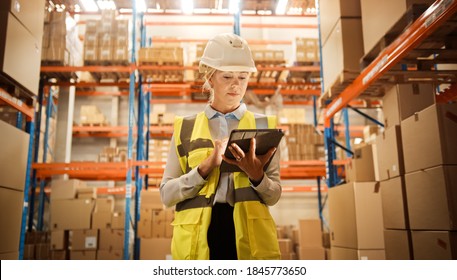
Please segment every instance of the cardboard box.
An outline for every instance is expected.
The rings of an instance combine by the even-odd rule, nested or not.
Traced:
[[[165,237],[167,238],[171,238],[173,235],[173,229],[172,222],[174,219],[174,210],[172,209],[165,209]]]
[[[123,260],[123,250],[98,250],[97,253],[97,260]]]
[[[361,20],[356,18],[347,18],[339,20],[329,36],[322,49],[322,58],[324,85],[324,92],[327,92],[334,83],[339,80],[342,73],[346,72],[358,75],[360,71],[359,59],[363,56],[363,44]]]
[[[299,246],[297,248],[297,258],[300,260],[325,260],[325,248],[316,246],[317,247],[311,247],[307,246],[303,247]]]
[[[111,228],[112,217],[113,213],[111,212],[94,212],[92,215],[92,229],[104,229]]]
[[[50,249],[53,250],[63,250],[67,249],[68,245],[68,231],[60,230],[52,230],[50,236]]]
[[[439,104],[433,105],[425,109],[402,121],[401,126],[405,164],[405,172],[408,173],[440,165],[457,165],[457,128],[457,104]]]
[[[402,175],[405,173],[404,168],[404,164],[402,146],[402,137],[401,133],[400,126],[395,126],[387,129],[381,134],[377,136],[375,143],[376,147],[377,159],[375,166],[378,170],[379,178],[375,178],[379,181],[382,181]]]
[[[114,198],[112,197],[108,197],[106,198],[97,198],[95,202],[95,208],[94,212],[113,212],[114,210]]]
[[[53,260],[67,260],[68,258],[68,251],[66,250],[52,250],[50,253],[50,259]]]
[[[12,13],[29,32],[37,39],[41,39],[43,31],[42,29],[44,20],[44,5],[43,1],[3,1],[0,4],[0,10],[4,11],[8,11]]]
[[[331,246],[343,247],[357,249],[384,249],[382,208],[381,201],[381,196],[379,190],[379,185],[375,182],[366,182],[362,183],[350,183],[329,188],[328,193],[330,234],[331,240]]]
[[[384,228],[387,229],[409,229],[408,206],[407,208],[406,190],[404,176],[400,176],[384,181],[380,182],[381,196],[383,214]]]
[[[153,238],[161,238],[165,237],[165,211],[163,210],[154,210],[152,213],[152,228],[151,233]]]
[[[291,239],[285,238],[279,238],[278,240],[279,244],[279,248],[281,253],[281,255],[286,254],[293,252],[293,245]]]
[[[0,231],[0,253],[6,253],[18,251],[19,246],[19,242],[21,230],[22,213],[23,207],[23,192],[15,190],[0,187],[0,213],[2,213],[0,216],[0,224],[2,228]]]
[[[146,209],[162,209],[164,208],[163,204],[161,200],[160,193],[158,189],[154,189],[152,190],[145,190],[141,191],[141,208]]]
[[[318,219],[299,219],[299,225],[298,229],[299,237],[298,244],[302,247],[322,247],[322,238],[321,221]]]
[[[50,197],[52,201],[58,199],[62,200],[63,199],[75,199],[79,188],[84,188],[87,186],[85,181],[83,181],[75,179],[66,180],[60,179],[54,179],[51,183],[51,195]]]
[[[140,245],[140,260],[166,260],[168,255],[171,255],[171,238],[153,238],[149,239],[141,238]]]
[[[331,245],[330,240],[330,234],[328,232],[324,232],[323,234],[322,232],[322,244],[324,248],[330,248]]]
[[[322,43],[325,43],[328,37],[340,18],[350,17],[352,18],[356,18],[361,16],[361,0],[319,0],[320,18],[320,28]]]
[[[48,232],[33,231],[29,232],[27,231],[25,234],[25,244],[30,244],[47,243],[50,238],[48,238]]]
[[[331,260],[385,260],[385,252],[383,249],[373,250],[366,249],[364,250],[351,249],[347,248],[337,247],[332,246],[331,249]]]
[[[88,251],[93,250],[97,250],[98,246],[97,247],[98,241],[98,230],[96,229],[88,229],[86,230],[74,230],[70,232],[70,244],[71,250],[79,251],[81,250]]]
[[[384,124],[386,128],[400,125],[401,121],[422,110],[434,104],[435,102],[435,87],[431,84],[396,84],[387,90],[382,100],[384,117]]]
[[[97,197],[96,188],[92,187],[85,187],[83,188],[79,188],[77,191],[77,198],[80,199],[96,199]]]
[[[35,260],[35,244],[24,244],[24,248],[23,259],[26,260]]]
[[[390,230],[386,229],[384,232],[385,252],[386,260],[412,260],[413,258],[412,242],[411,235],[411,231],[407,230]]]
[[[410,228],[414,230],[457,230],[457,166],[440,166],[407,174],[405,178],[408,209],[409,214]]]
[[[70,251],[70,260],[96,260],[96,255],[97,251],[91,250],[93,251]]]
[[[17,251],[18,252],[1,253],[0,254],[0,260],[18,260],[19,258],[19,252]]]
[[[457,232],[447,231],[412,231],[412,239],[414,255],[414,260],[453,260],[457,259]]]
[[[289,253],[282,254],[281,252],[281,260],[297,260],[297,254],[294,252],[291,252]]]
[[[29,134],[24,132],[5,122],[0,120],[0,133],[3,137],[0,137],[0,187],[8,188],[20,191],[24,191],[25,183],[28,152],[29,140]]]
[[[55,200],[50,204],[51,220],[51,230],[63,230],[88,229],[91,225],[91,221],[92,211],[94,207],[94,201],[91,199],[74,199],[72,200]]]
[[[50,258],[50,244],[48,243],[42,243],[40,244],[36,244],[35,247],[35,259],[38,260],[49,260]]]
[[[124,246],[124,230],[105,229],[101,229],[100,231],[99,229],[99,250],[123,250]]]
[[[125,213],[123,212],[114,212],[112,213],[111,222],[111,228],[114,229],[124,229],[125,227]]]
[[[152,238],[152,220],[141,220],[138,222],[137,237],[142,238]]]
[[[375,177],[373,159],[373,153],[371,145],[363,145],[365,146],[358,147],[353,150],[354,154],[352,160],[345,165],[346,175],[346,180],[349,184],[349,182],[371,182],[375,181]]]
[[[434,0],[391,0],[383,1],[383,5],[379,5],[379,1],[373,0],[362,0],[361,3],[361,10],[363,25],[362,23],[363,29],[364,46],[365,53],[368,53],[389,30],[403,15],[413,3],[425,3],[430,4],[434,2]]]
[[[17,83],[23,86],[30,94],[37,95],[40,75],[41,53],[41,48],[43,25],[43,21],[36,23],[41,30],[40,36],[36,37],[27,30],[17,18],[11,12],[0,10],[0,24],[1,28],[0,37],[0,41],[5,43],[0,44],[0,71],[8,76]],[[27,64],[27,68],[22,66]],[[38,10],[34,12],[40,13]],[[45,11],[43,9],[39,11]]]

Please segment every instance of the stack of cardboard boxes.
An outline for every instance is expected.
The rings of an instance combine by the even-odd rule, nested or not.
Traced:
[[[285,134],[285,138],[287,145],[288,155],[288,159],[292,161],[295,160],[324,160],[325,157],[324,142],[323,136],[316,133],[314,127],[308,124],[294,123],[289,123]]]
[[[413,4],[423,4],[430,5],[436,0],[387,0],[383,2],[383,5],[379,5],[379,2],[375,0],[366,0],[360,1],[362,18],[363,40],[363,45],[365,54],[369,53],[379,43],[383,43],[382,38],[388,34],[389,29],[402,17]],[[409,22],[405,22],[407,25]]]
[[[102,13],[102,20],[88,20],[86,23],[86,28],[84,44],[84,62],[86,65],[101,64],[101,65],[112,64],[119,65],[128,64],[129,60],[129,20],[124,20],[116,19],[116,12],[111,10],[104,10]]]
[[[184,66],[184,51],[181,46],[167,45],[162,46],[155,46],[148,48],[140,48],[138,55],[138,61],[139,65],[176,66]],[[145,80],[153,82],[182,82],[184,78],[184,70],[169,70],[165,71],[161,70],[143,70],[142,72]]]
[[[0,243],[0,259],[18,259],[19,255],[19,239],[20,239],[22,215],[24,205],[23,201],[24,197],[24,192],[29,142],[29,134],[28,134],[0,120],[0,131],[2,135],[0,138],[0,213],[0,224],[2,225]]]
[[[399,152],[399,166],[395,166],[393,162],[389,160],[390,166],[383,165],[382,154],[391,154],[392,146],[385,147],[381,137],[377,146],[379,165],[379,174],[383,196],[384,212],[389,219],[385,220],[386,252],[388,258],[397,259],[455,259],[457,245],[456,232],[455,187],[457,183],[456,171],[457,155],[454,143],[457,141],[456,127],[457,104],[434,104],[434,98],[435,88],[431,85],[397,85],[392,88],[385,97],[384,102],[386,123],[393,127],[387,128],[385,135],[387,139],[387,133],[401,135],[395,143]]]
[[[84,260],[107,259],[122,259],[125,216],[123,212],[117,212],[114,208],[115,199],[111,197],[101,198],[97,198],[96,192],[95,188],[87,187],[84,181],[77,180],[53,180],[51,184],[51,202],[50,206],[51,218],[51,259],[67,259]]]
[[[320,16],[320,21],[322,49],[322,61],[324,85],[324,93],[332,97],[332,87],[342,84],[357,76],[360,72],[360,67],[359,60],[364,54],[362,30],[362,22],[361,15],[360,0],[350,0],[346,1],[338,0],[319,0]]]
[[[141,238],[140,259],[145,260],[162,260],[171,258],[171,241],[173,230],[171,223],[174,218],[174,210],[170,209],[165,209],[161,201],[159,189],[151,189],[153,190],[142,191],[141,196],[140,219],[138,226],[137,236]]]
[[[44,10],[45,1],[0,1],[0,76],[2,76],[2,85],[11,85],[26,91],[27,95],[38,95],[40,74],[41,49],[42,45]]]
[[[97,106],[93,105],[82,105],[80,109],[80,124],[84,126],[92,126],[90,125],[102,126],[106,124],[107,122],[104,114],[100,112],[99,108]]]
[[[82,65],[82,59],[83,45],[79,38],[77,26],[73,19],[65,12],[46,12],[45,23],[44,25],[42,51],[41,56],[42,64],[47,65],[79,66]],[[73,21],[74,26],[67,25],[67,16],[69,21]]]
[[[260,49],[258,50],[252,50],[252,56],[254,61],[256,65],[260,65],[266,67],[284,66],[285,62],[284,55],[284,51],[280,50],[272,50]],[[251,74],[250,78],[250,82],[274,83],[277,82],[281,74],[281,72],[277,70],[264,70],[266,71],[261,71]]]
[[[104,147],[102,151],[99,155],[98,158],[98,162],[126,162],[127,158],[127,147]]]
[[[282,260],[323,260],[328,259],[328,253],[326,248],[330,247],[328,239],[328,233],[323,233],[321,227],[321,221],[318,219],[300,219],[298,222],[298,227],[293,225],[285,226],[277,226],[277,233]]]
[[[379,186],[375,181],[372,146],[366,145],[354,149],[354,156],[352,160],[346,164],[346,184],[340,185],[330,188],[328,192],[330,237],[331,243],[331,259],[350,259],[354,260],[361,259],[375,259],[380,260],[385,259],[381,197]]]
[[[296,64],[298,65],[319,63],[320,59],[319,52],[319,40],[316,38],[296,38],[295,42],[296,46]]]

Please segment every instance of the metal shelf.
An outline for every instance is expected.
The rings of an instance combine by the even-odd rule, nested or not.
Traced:
[[[31,168],[36,170],[37,178],[43,180],[56,175],[62,175],[66,174],[71,178],[85,180],[106,180],[121,181],[126,180],[127,169],[135,167],[139,167],[139,175],[143,176],[147,175],[152,178],[162,178],[164,170],[165,162],[132,161],[134,162],[83,162],[61,163],[34,163]],[[317,160],[308,160],[306,161],[285,161],[280,163],[281,169],[281,179],[313,179],[325,176],[325,162]],[[335,161],[335,165],[344,165],[345,161]]]
[[[457,33],[457,18],[455,14],[457,10],[457,1],[447,0],[437,0],[420,16],[393,41],[379,53],[357,77],[348,83],[341,86],[341,92],[336,93],[334,98],[324,109],[324,123],[325,145],[327,157],[326,161],[327,169],[327,186],[332,187],[338,184],[337,168],[332,164],[335,157],[334,127],[333,118],[337,112],[345,109],[356,98],[362,95],[381,96],[385,85],[396,83],[426,82],[436,84],[453,83],[457,82],[457,71],[436,71],[433,67],[435,63],[443,62],[440,54],[444,57],[447,64],[452,57],[457,63],[457,57],[454,50],[437,50],[437,44],[440,48]],[[415,62],[416,67],[404,67],[411,62]],[[322,96],[321,101],[327,97]],[[451,43],[451,48],[456,48]],[[430,41],[425,40],[430,37]]]
[[[325,126],[329,127],[331,118],[339,111],[348,105],[348,103],[358,97],[385,74],[395,66],[426,38],[432,35],[435,30],[453,16],[457,10],[457,1],[439,0],[433,4],[410,26],[394,41],[388,46],[362,71],[360,75],[339,94],[325,109]],[[409,75],[420,75],[425,74],[431,76],[436,74],[436,72],[426,71],[418,71],[401,71],[402,74]],[[392,72],[393,76],[398,76],[399,72]],[[453,71],[454,76],[457,71]]]

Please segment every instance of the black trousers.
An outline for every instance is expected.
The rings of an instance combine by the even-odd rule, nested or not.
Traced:
[[[237,260],[235,232],[233,217],[233,210],[234,208],[227,203],[216,203],[212,209],[212,213],[211,222],[208,230],[207,239],[210,252],[210,260]]]

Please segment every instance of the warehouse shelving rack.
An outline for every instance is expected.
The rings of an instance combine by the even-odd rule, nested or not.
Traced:
[[[86,95],[129,95],[129,125],[124,127],[115,127],[117,132],[112,132],[113,127],[74,127],[74,133],[84,132],[88,136],[93,136],[93,132],[98,131],[102,137],[128,137],[128,160],[124,163],[73,163],[33,164],[38,177],[43,179],[58,174],[67,174],[71,178],[78,178],[86,180],[102,180],[113,179],[126,181],[126,188],[118,188],[117,192],[124,192],[126,199],[125,235],[124,244],[124,259],[130,258],[128,243],[130,222],[129,212],[132,194],[135,193],[136,198],[135,213],[136,221],[139,217],[137,210],[139,206],[139,193],[142,187],[141,177],[152,176],[161,176],[163,172],[163,163],[153,163],[142,160],[147,159],[147,151],[137,153],[138,159],[132,159],[132,151],[134,131],[137,131],[137,149],[142,150],[138,143],[143,142],[139,137],[144,137],[143,129],[144,123],[149,121],[148,116],[140,112],[148,112],[150,104],[154,102],[190,102],[185,99],[177,101],[173,99],[161,100],[151,100],[151,92],[157,95],[173,96],[172,92],[179,88],[177,96],[190,96],[192,88],[201,84],[194,82],[178,84],[143,83],[141,76],[136,83],[136,73],[153,70],[159,71],[172,70],[196,70],[196,66],[137,66],[134,60],[134,46],[130,65],[124,66],[82,66],[78,67],[70,66],[42,66],[41,73],[73,73],[81,71],[96,72],[121,72],[130,74],[130,82],[94,83],[83,83],[58,82],[51,85],[60,86],[72,86],[90,88],[98,86],[116,86],[126,90],[113,93],[90,91],[78,91],[77,94]],[[325,174],[324,161],[297,161],[281,163],[283,173],[281,178],[308,179],[321,178]],[[305,87],[300,90],[283,89],[282,93],[286,95],[307,96],[318,96],[320,92],[318,83],[293,83],[292,85]],[[286,71],[319,72],[319,66],[311,65],[307,66],[259,66],[259,71]],[[270,87],[285,86],[289,85],[287,82],[276,82],[274,83],[250,83],[249,86],[254,88],[254,93],[266,95],[275,93]],[[136,93],[138,97],[138,124],[135,128],[133,123],[134,99]],[[294,186],[285,189],[285,191],[317,191],[315,187],[305,186]],[[252,42],[262,44],[292,44],[288,41],[274,41],[262,42]],[[138,258],[138,247],[139,242],[135,240],[134,258]],[[153,132],[164,127],[156,127],[148,125],[145,126]],[[157,134],[171,136],[171,126],[165,134],[163,130]],[[296,104],[311,104],[310,101],[292,101]],[[152,133],[146,132],[146,138],[155,135]],[[133,22],[135,22],[136,12],[132,12]],[[280,26],[271,26],[271,28],[285,28]],[[135,42],[135,34],[132,34],[132,41]],[[135,187],[131,186],[135,178]],[[142,23],[144,18],[140,15]],[[105,188],[100,193],[105,193]],[[111,132],[107,133],[108,128]]]
[[[433,50],[422,49],[422,50],[415,49],[420,43],[430,36],[444,23],[455,15],[457,10],[457,1],[451,0],[437,0],[417,19],[394,41],[383,50],[361,73],[355,80],[351,83],[325,107],[324,114],[325,119],[324,130],[327,155],[326,159],[327,183],[329,187],[335,186],[339,183],[336,166],[334,165],[335,157],[334,147],[333,118],[336,113],[342,110],[353,100],[361,95],[385,75],[405,57],[411,52],[416,51],[420,55],[429,52],[434,54]],[[414,74],[419,74],[424,75],[418,71],[416,73],[406,70],[400,71],[396,70],[392,74]],[[454,81],[453,90],[449,90],[450,99],[455,98],[455,79]],[[439,71],[425,71],[425,75],[430,75],[436,76]],[[433,81],[440,81],[434,78]],[[438,52],[441,50],[434,50]]]

